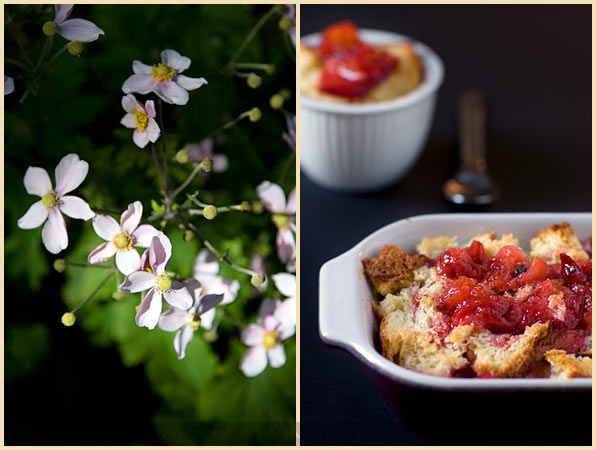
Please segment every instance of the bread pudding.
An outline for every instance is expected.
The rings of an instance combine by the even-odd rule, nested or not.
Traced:
[[[530,242],[530,252],[525,252],[511,233],[501,236],[491,233],[478,235],[459,246],[457,237],[444,236],[423,239],[418,245],[415,254],[409,254],[395,245],[385,245],[377,257],[363,259],[364,271],[376,297],[373,303],[374,314],[380,323],[379,334],[383,356],[404,367],[428,374],[443,376],[491,378],[526,377],[557,378],[591,377],[591,237],[581,242],[568,222],[542,229]]]
[[[328,27],[323,31],[319,45],[315,49],[302,45],[300,54],[301,92],[308,97],[335,103],[366,103],[392,100],[409,92],[420,84],[422,77],[422,65],[411,42],[374,46],[360,40],[356,26],[349,22],[342,22]]]

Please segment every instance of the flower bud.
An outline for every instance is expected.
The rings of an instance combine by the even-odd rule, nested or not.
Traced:
[[[260,86],[262,81],[261,77],[254,73],[251,73],[247,79],[247,84],[250,88],[255,89],[259,87]]]
[[[249,111],[249,120],[252,122],[256,122],[260,120],[262,116],[262,114],[259,108],[255,107]]]
[[[211,172],[211,171],[213,167],[213,162],[211,158],[207,157],[203,158],[200,164],[204,172]]]
[[[189,157],[188,153],[186,149],[182,149],[177,152],[175,156],[175,160],[179,163],[184,164],[188,162],[189,161]]]
[[[276,69],[274,64],[268,64],[265,68],[265,73],[268,75],[272,75],[275,73],[275,69]]]
[[[216,330],[212,329],[213,330],[206,330],[203,334],[204,339],[208,342],[215,342],[218,338],[218,334]]]
[[[285,17],[283,17],[279,20],[278,25],[281,30],[287,30],[292,25],[291,21],[287,18]]]
[[[76,321],[76,315],[71,312],[66,312],[68,313],[64,313],[61,319],[62,324],[68,327],[73,326]]]
[[[56,271],[60,273],[64,272],[64,271],[66,267],[66,261],[63,259],[56,259],[53,264],[53,266]]]
[[[119,301],[124,299],[126,294],[123,292],[119,290],[117,290],[112,293],[112,298],[115,300]]]
[[[243,212],[250,212],[251,210],[251,206],[249,202],[247,201],[243,201],[240,205],[240,211]]]
[[[217,215],[217,211],[216,207],[212,205],[207,205],[203,210],[203,215],[206,219],[211,220],[213,220]]]
[[[194,238],[195,237],[194,233],[190,230],[186,230],[183,237],[185,242],[191,242]]]
[[[283,96],[279,94],[276,94],[271,97],[269,102],[272,109],[280,109],[283,105],[284,104],[284,100]]]
[[[251,283],[254,287],[258,288],[262,286],[264,284],[265,280],[265,275],[260,273],[258,274],[254,274],[251,278]]]
[[[252,202],[252,211],[256,214],[262,214],[264,211],[264,206],[260,201],[256,200]]]
[[[71,55],[75,56],[79,56],[83,51],[84,46],[83,46],[82,42],[78,41],[71,41],[68,45],[68,51]]]
[[[48,21],[43,24],[42,30],[45,35],[49,37],[49,36],[53,36],[56,32],[56,25],[54,22]]]
[[[292,97],[292,93],[289,89],[285,88],[282,88],[279,92],[279,94],[285,99],[283,100],[288,100]]]

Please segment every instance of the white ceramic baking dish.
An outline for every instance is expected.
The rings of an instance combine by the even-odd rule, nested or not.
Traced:
[[[361,261],[364,257],[377,257],[384,244],[395,244],[407,251],[415,251],[415,245],[424,237],[449,236],[458,235],[460,243],[479,233],[494,231],[498,234],[512,233],[519,238],[521,247],[528,248],[530,239],[542,229],[554,223],[569,222],[581,239],[591,236],[591,213],[483,213],[479,214],[443,214],[412,217],[387,225],[364,239],[350,250],[323,265],[320,272],[319,306],[320,334],[324,343],[345,349],[358,359],[390,410],[403,419],[419,424],[428,412],[428,402],[453,402],[455,395],[461,404],[480,401],[501,410],[506,409],[510,403],[520,401],[520,393],[525,393],[532,405],[544,404],[539,410],[552,411],[553,404],[568,404],[566,417],[572,419],[574,408],[591,401],[591,379],[556,380],[552,379],[487,379],[447,378],[423,374],[402,367],[384,358],[375,347],[377,328],[371,308],[372,295],[364,273]],[[454,412],[454,416],[461,420],[461,416]],[[521,415],[519,420],[529,421]]]

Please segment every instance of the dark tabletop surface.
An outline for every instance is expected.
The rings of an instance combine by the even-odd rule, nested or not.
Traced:
[[[478,6],[456,5],[433,6],[413,5],[302,5],[301,10],[301,35],[317,32],[331,23],[347,19],[362,27],[393,31],[413,37],[434,49],[445,63],[446,77],[439,93],[435,119],[423,154],[411,172],[397,185],[377,193],[362,195],[339,194],[319,188],[303,173],[301,179],[301,266],[300,306],[301,314],[301,444],[417,445],[426,443],[393,418],[353,357],[346,352],[324,346],[318,334],[318,273],[323,263],[349,249],[372,232],[389,223],[409,216],[471,210],[453,206],[442,199],[440,185],[455,172],[457,161],[457,128],[455,105],[458,91],[470,87],[480,88],[486,93],[488,110],[487,137],[489,171],[504,189],[498,202],[475,211],[498,212],[562,212],[591,211],[591,6]]]

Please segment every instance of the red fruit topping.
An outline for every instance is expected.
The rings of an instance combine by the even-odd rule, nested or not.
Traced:
[[[562,267],[561,275],[566,285],[574,285],[579,283],[583,283],[587,281],[587,277],[582,270],[574,260],[569,256],[563,253],[560,256]]]
[[[324,61],[322,73],[319,82],[319,89],[324,92],[346,97],[361,97],[395,70],[397,63],[396,59],[384,51],[378,51],[373,47],[359,40],[356,27],[348,21],[328,27],[323,33],[321,42],[317,50],[319,57]]]
[[[351,49],[354,44],[360,41],[358,35],[358,29],[354,24],[348,21],[335,24],[328,27],[323,31],[321,41],[317,49],[317,53],[320,58],[324,60],[334,55],[346,52]]]
[[[480,279],[483,275],[484,271],[485,255],[483,246],[479,241],[474,241],[470,247],[460,248],[453,248],[449,249],[437,258],[437,270],[438,274],[453,279],[463,276],[476,279]]]

